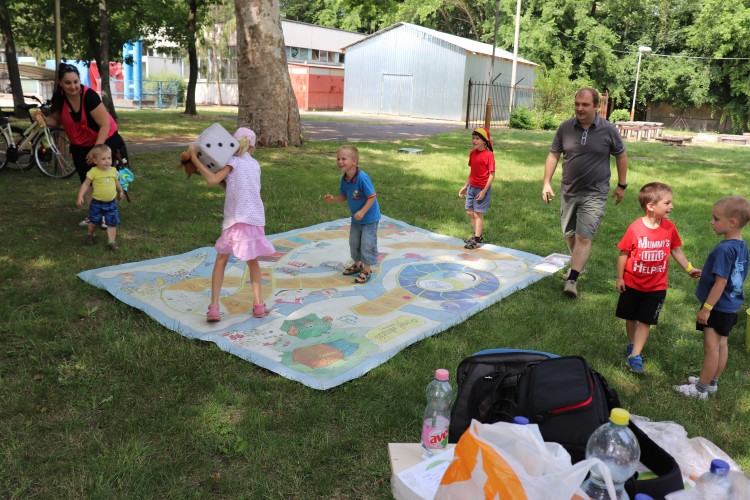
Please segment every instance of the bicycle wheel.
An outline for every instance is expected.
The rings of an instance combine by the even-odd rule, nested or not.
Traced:
[[[12,152],[7,151],[8,144],[4,143],[8,140],[3,136],[2,152],[0,152],[1,160],[3,164],[0,168],[7,166],[8,169],[15,170],[21,170],[25,171],[31,169],[34,164],[31,152],[32,146],[30,143],[22,150],[16,150]],[[11,130],[13,135],[13,140],[16,145],[22,143],[24,130],[19,127],[11,126]]]
[[[62,128],[46,129],[34,142],[33,149],[33,153],[34,159],[39,170],[45,175],[51,178],[58,179],[64,179],[70,177],[76,170],[72,160],[69,148],[69,141],[67,136]]]

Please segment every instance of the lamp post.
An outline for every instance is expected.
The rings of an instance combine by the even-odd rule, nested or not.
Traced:
[[[499,0],[496,0],[495,11],[495,26],[493,39],[493,43],[489,81],[489,89],[485,112],[485,121],[484,126],[487,131],[490,130],[492,115],[492,87],[494,80],[494,70],[495,52],[498,28],[499,10]]]
[[[653,50],[649,47],[645,46],[640,46],[638,49],[639,53],[638,57],[637,70],[633,98],[631,111],[630,116],[630,122],[634,121],[634,116],[638,84],[640,68],[641,58],[643,53],[649,53]]]
[[[518,49],[520,24],[521,0],[517,0],[515,23],[514,42],[512,68],[511,81],[508,117],[512,112],[515,95],[517,69],[518,55]]]

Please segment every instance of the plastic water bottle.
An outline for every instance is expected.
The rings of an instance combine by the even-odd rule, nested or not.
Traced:
[[[696,489],[701,498],[716,500],[730,500],[735,498],[734,488],[729,474],[730,468],[728,462],[718,459],[712,459],[710,466],[710,470],[702,475],[696,483]]]
[[[428,385],[426,391],[427,404],[424,412],[421,439],[423,450],[422,457],[426,459],[444,450],[447,446],[450,420],[450,407],[454,392],[449,380],[449,372],[445,369],[436,369],[435,377]]]
[[[614,408],[611,412],[609,422],[602,425],[594,431],[587,442],[586,451],[586,458],[598,458],[604,462],[609,470],[614,484],[617,500],[625,500],[629,498],[624,488],[624,484],[634,473],[639,462],[640,454],[640,448],[637,438],[627,426],[629,422],[630,415],[628,411],[621,408]],[[582,485],[582,489],[593,499],[611,499],[598,466],[594,466],[589,476]]]

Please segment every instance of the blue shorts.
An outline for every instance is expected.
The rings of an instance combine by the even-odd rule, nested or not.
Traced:
[[[465,208],[466,210],[480,213],[484,213],[488,211],[490,205],[491,193],[491,188],[488,189],[484,197],[481,201],[477,201],[476,196],[483,190],[470,185],[469,185],[466,192]]]
[[[377,235],[379,221],[373,223],[363,224],[351,223],[349,240],[351,257],[355,263],[361,261],[366,265],[373,266],[378,265]]]
[[[105,222],[108,227],[116,227],[120,225],[120,220],[116,201],[105,202],[93,199],[92,199],[90,203],[88,219],[92,223],[96,225],[101,225],[103,216]]]

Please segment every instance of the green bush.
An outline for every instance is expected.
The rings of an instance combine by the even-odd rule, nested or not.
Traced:
[[[526,130],[532,130],[536,128],[535,120],[530,110],[526,108],[521,107],[512,109],[510,116],[509,125],[512,128]]]
[[[547,113],[543,114],[541,118],[538,122],[543,130],[556,130],[559,126],[561,122],[553,113]]]
[[[609,117],[609,121],[613,123],[625,121],[629,121],[630,117],[630,111],[623,109],[617,109],[612,112]]]

